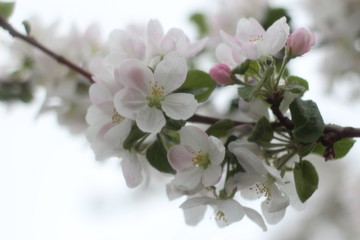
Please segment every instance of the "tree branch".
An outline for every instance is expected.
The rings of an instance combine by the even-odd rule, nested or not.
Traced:
[[[0,15],[0,27],[1,27],[7,31],[12,37],[21,39],[31,45],[40,50],[57,61],[58,62],[68,67],[72,70],[78,73],[86,78],[92,83],[94,82],[92,78],[92,74],[69,60],[53,52],[41,44],[36,40],[33,38],[29,36],[27,36],[19,32],[15,29]]]

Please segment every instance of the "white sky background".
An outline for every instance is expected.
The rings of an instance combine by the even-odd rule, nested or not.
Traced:
[[[246,219],[225,229],[218,229],[214,221],[214,216],[209,213],[197,228],[185,225],[182,212],[178,207],[183,200],[171,202],[167,200],[164,183],[156,180],[151,183],[148,189],[143,188],[132,190],[127,188],[117,161],[102,163],[95,162],[93,155],[86,142],[82,137],[75,137],[69,134],[57,124],[54,116],[49,114],[34,120],[41,103],[37,103],[28,106],[20,104],[8,109],[0,104],[0,144],[2,153],[0,160],[0,239],[13,240],[27,239],[46,240],[51,239],[60,240],[84,239],[93,240],[134,239],[205,239],[261,239],[288,226],[292,218],[305,214],[292,211],[285,218],[282,223],[276,226],[269,226],[269,232],[264,234],[256,225]],[[121,28],[132,22],[146,22],[151,18],[158,18],[166,30],[174,26],[183,28],[188,34],[192,31],[187,21],[188,12],[210,5],[215,1],[202,0],[176,0],[133,0],[129,1],[115,0],[89,1],[61,0],[18,0],[15,14],[10,21],[19,27],[22,20],[34,15],[40,16],[46,21],[61,20],[64,28],[75,21],[82,29],[94,22],[99,22],[104,30],[104,38],[113,28]],[[310,55],[296,60],[302,67],[294,68],[294,72],[309,80],[311,89],[306,98],[313,99],[317,102],[326,122],[359,127],[359,106],[350,106],[343,100],[325,96],[321,88],[321,75],[313,73],[316,69],[313,63],[317,60],[317,55]],[[347,160],[343,160],[348,164],[354,164],[360,149],[358,142]],[[352,165],[358,170],[360,165]]]

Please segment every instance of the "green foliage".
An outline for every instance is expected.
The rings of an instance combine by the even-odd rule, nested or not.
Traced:
[[[270,142],[273,138],[273,130],[271,124],[267,118],[263,117],[256,123],[256,124],[249,138],[248,137],[248,141],[255,142]]]
[[[171,166],[168,161],[167,156],[167,152],[161,140],[159,135],[157,135],[157,139],[154,142],[154,143],[149,146],[146,152],[146,157],[149,163],[156,169],[161,172],[174,174],[176,172],[175,171]]]
[[[311,143],[319,139],[323,133],[325,126],[323,120],[316,103],[310,100],[304,101],[300,98],[296,98],[290,105],[290,110],[292,119],[294,123],[294,128],[293,132],[296,140],[302,143]]]
[[[199,70],[192,70],[190,71],[189,71],[186,79],[182,86],[175,92],[184,92],[193,94],[198,102],[203,102],[207,100],[215,88],[216,86],[216,82],[210,78],[209,74]]]
[[[335,154],[334,159],[338,159],[342,158],[347,155],[347,154],[351,149],[355,143],[356,142],[354,139],[350,138],[344,138],[334,143],[333,147],[335,152]],[[323,155],[324,152],[326,148],[321,144],[316,144],[314,150],[313,148],[313,153],[321,155]]]
[[[264,29],[266,29],[271,26],[274,22],[284,16],[287,18],[287,23],[291,22],[291,18],[287,13],[287,11],[283,8],[269,8],[269,9],[267,13],[266,17],[262,23],[262,27],[263,25]]]
[[[125,140],[124,139],[123,145],[124,149],[131,150],[131,149],[135,144],[137,142],[148,134],[141,131],[136,124],[133,124],[129,134]]]
[[[12,14],[14,10],[15,6],[15,2],[0,2],[0,15],[6,19],[8,19]]]
[[[231,71],[235,74],[237,74],[244,75],[249,68],[250,66],[250,64],[252,60],[247,59],[238,66]]]
[[[0,101],[17,101],[19,100],[25,103],[30,103],[33,98],[32,88],[30,83],[29,82],[9,81],[4,81],[0,83]]]
[[[198,32],[200,37],[207,35],[209,31],[208,32],[208,28],[205,17],[202,13],[195,13],[190,16],[190,21],[196,25]]]
[[[239,87],[238,90],[238,95],[246,101],[251,101],[254,96],[255,93],[257,89],[255,86],[251,86],[245,85],[247,86]]]
[[[294,178],[296,189],[298,195],[300,200],[304,203],[307,199],[309,199],[316,190],[318,188],[318,184],[319,180],[317,172],[315,168],[309,161],[304,160],[300,162],[295,164],[295,167],[293,172],[294,174]]]
[[[224,119],[226,120],[221,120],[210,126],[206,131],[207,134],[210,135],[214,136],[219,138],[227,136],[228,133],[230,129],[232,129],[234,126],[234,122],[230,120]]]
[[[290,76],[287,78],[286,85],[284,88],[286,91],[290,91],[292,93],[298,94],[302,94],[306,91],[309,90],[308,82],[304,79],[296,76]]]
[[[176,120],[168,118],[166,121],[166,125],[165,127],[166,129],[178,131],[179,130],[184,126],[185,126],[186,122],[185,120]]]

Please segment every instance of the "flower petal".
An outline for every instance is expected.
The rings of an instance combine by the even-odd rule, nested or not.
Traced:
[[[160,132],[161,129],[165,126],[166,122],[165,118],[161,110],[160,110],[156,108],[151,108],[147,106],[146,106],[137,114],[136,121],[137,124],[140,129],[145,132],[155,133]]]
[[[89,95],[91,102],[97,105],[100,105],[105,102],[112,102],[113,98],[113,96],[111,92],[106,88],[106,86],[100,83],[94,83],[96,84],[92,84],[89,89]]]
[[[137,60],[133,59],[126,61],[120,65],[116,70],[115,68],[115,80],[122,83],[125,87],[130,88],[134,88],[146,94],[148,94],[149,90],[149,84],[153,79],[153,74],[151,70],[141,62]]]
[[[189,169],[190,167],[194,167],[192,161],[192,160],[194,156],[193,151],[190,147],[182,145],[176,145],[169,148],[168,153],[168,158],[169,162],[173,169],[177,171],[183,171]]]
[[[121,163],[123,174],[126,181],[127,186],[130,188],[134,188],[138,186],[142,181],[143,177],[141,173],[141,165],[139,160],[135,154],[127,153],[124,157],[123,161]]]
[[[270,201],[268,203],[267,211],[271,213],[280,211],[287,208],[289,206],[290,202],[289,198],[279,187],[275,182],[272,186],[270,191],[271,191]]]
[[[207,146],[208,136],[204,131],[197,127],[193,126],[184,126],[180,131],[180,135],[181,143],[184,145],[190,146],[192,148],[196,151],[202,150],[206,152],[208,151]]]
[[[150,20],[147,27],[147,36],[149,41],[153,48],[157,48],[154,50],[157,51],[157,49],[162,41],[164,34],[162,27],[159,21],[155,20]]]
[[[187,74],[187,70],[188,70],[185,58],[182,57],[174,52],[167,55],[166,56],[163,61],[158,64],[154,72],[154,79],[159,85],[164,87],[164,94],[167,95],[173,91],[179,88],[184,82],[186,78]]]
[[[164,37],[161,45],[163,53],[166,54],[172,51],[176,51],[180,53],[182,53],[187,49],[189,45],[189,41],[182,29],[175,28],[171,28]]]
[[[220,165],[224,159],[225,155],[225,148],[222,142],[217,138],[213,136],[209,136],[207,141],[208,147],[207,147],[210,160],[212,165]]]
[[[244,209],[242,205],[236,201],[232,199],[228,199],[224,200],[220,200],[216,201],[216,206],[219,212],[220,210],[224,215],[224,217],[216,218],[218,226],[220,227],[224,227],[238,221],[242,220],[245,215],[245,213]]]
[[[161,104],[161,106],[166,115],[173,119],[178,120],[185,120],[194,115],[198,105],[198,102],[197,102],[192,94],[184,93],[174,93],[165,97],[164,101]]]
[[[214,185],[218,183],[221,177],[222,173],[222,168],[221,166],[211,165],[204,170],[202,177],[202,182],[205,187],[213,186]]]
[[[251,40],[255,40],[258,36],[262,36],[265,34],[265,30],[263,28],[256,19],[252,18],[246,19],[248,18],[242,18],[238,21],[237,26],[235,38],[239,40],[242,44],[247,43]]]
[[[115,94],[114,101],[114,105],[117,112],[121,115],[134,120],[138,114],[143,108],[147,106],[146,96],[142,92],[132,88],[130,89],[124,89]]]
[[[265,218],[267,222],[267,223],[272,224],[276,224],[280,222],[284,216],[286,211],[286,208],[277,212],[269,212],[268,209],[268,205],[265,201],[261,203],[261,207],[263,215]]]
[[[194,189],[199,186],[199,185],[201,182],[202,171],[197,168],[192,168],[187,171],[181,172],[177,172],[174,179],[174,184],[183,190],[190,190]]]
[[[286,18],[282,17],[271,25],[267,30],[264,36],[264,49],[266,49],[266,55],[275,55],[284,47],[288,37],[290,33],[290,28],[288,24],[286,22]]]
[[[248,217],[260,227],[261,227],[263,231],[267,231],[267,227],[262,216],[255,210],[250,208],[244,207],[244,210],[247,217]]]

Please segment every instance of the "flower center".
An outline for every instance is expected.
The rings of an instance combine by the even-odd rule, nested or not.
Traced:
[[[192,161],[193,165],[199,167],[203,167],[205,170],[211,163],[208,154],[206,154],[201,150],[200,150],[197,152],[192,153],[195,155],[192,159]]]
[[[269,175],[264,182],[255,184],[254,186],[256,194],[260,196],[264,196],[266,198],[266,202],[268,202],[270,201],[271,193],[271,187],[275,180],[272,176]],[[254,188],[252,187],[250,187],[250,190],[253,190]]]
[[[261,35],[250,35],[249,42],[252,42],[263,41],[263,35],[259,34]]]
[[[157,81],[150,81],[151,87],[150,92],[150,96],[147,97],[149,107],[154,107],[160,109],[161,109],[161,103],[164,99],[164,92],[165,88],[157,83]]]
[[[219,210],[218,210],[216,214],[216,219],[219,221],[227,222],[227,220],[225,216],[225,213]]]
[[[114,112],[112,118],[112,123],[115,124],[120,124],[125,118],[118,113],[114,107]]]

